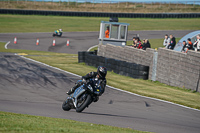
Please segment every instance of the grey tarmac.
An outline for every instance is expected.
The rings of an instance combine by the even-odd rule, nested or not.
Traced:
[[[10,44],[8,45],[8,49],[26,49],[30,50],[47,51],[63,53],[77,54],[79,50],[80,51],[86,51],[91,47],[98,44],[98,42],[99,32],[64,32],[62,37],[53,37],[52,34],[54,33],[0,33],[0,41],[2,41],[6,42],[10,41]],[[182,37],[187,34],[191,32],[192,32],[192,30],[188,30],[184,31],[184,30],[175,31],[171,31],[165,30],[167,31],[129,31],[128,34],[128,40],[132,40],[133,36],[135,36],[138,34],[141,39],[145,38],[149,39],[156,38],[164,38],[165,34],[172,34],[176,37]],[[17,44],[14,44],[14,40],[15,36],[17,39]],[[39,40],[39,45],[36,45],[36,42],[38,38]],[[53,46],[53,41],[55,38],[55,46]],[[67,46],[67,40],[69,40],[69,46]]]
[[[67,73],[57,69],[40,64],[10,53],[0,53],[0,111],[19,113],[34,115],[68,119],[99,124],[110,125],[112,126],[132,128],[143,131],[147,131],[161,133],[199,133],[200,129],[200,111],[185,108],[171,104],[159,101],[141,97],[115,90],[107,87],[105,92],[97,103],[93,103],[81,113],[76,113],[75,110],[63,111],[61,107],[62,103],[66,96],[65,92],[69,90],[80,77]],[[23,38],[28,42],[32,39],[33,35],[38,35],[36,33],[29,33]],[[12,41],[7,37],[1,37],[0,41]],[[34,50],[35,44],[32,46],[26,46]],[[8,48],[14,47],[12,43],[8,45]],[[88,49],[91,45],[86,45],[84,50]],[[18,48],[21,49],[20,41],[17,45],[19,44]],[[86,33],[82,39],[87,37]],[[77,50],[77,52],[79,47],[76,48],[73,53]],[[13,36],[19,35],[13,33]],[[49,33],[42,33],[47,34],[52,35]],[[45,50],[47,46],[44,45]],[[96,35],[91,32],[90,34]],[[25,33],[19,33],[22,35]],[[83,34],[82,32],[77,34]],[[31,37],[27,35],[31,34]],[[30,43],[25,44],[30,45]],[[84,44],[91,44],[87,43]]]

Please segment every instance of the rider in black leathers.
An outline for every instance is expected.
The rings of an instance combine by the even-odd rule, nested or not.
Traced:
[[[97,96],[101,96],[104,92],[106,84],[106,78],[105,78],[107,73],[107,69],[105,67],[101,66],[100,65],[97,69],[97,72],[91,72],[84,76],[82,76],[82,82],[77,82],[75,86],[68,91],[67,94],[70,95],[80,86],[84,83],[86,83],[87,80],[93,78],[97,81],[101,82],[100,83],[100,89],[97,94]]]

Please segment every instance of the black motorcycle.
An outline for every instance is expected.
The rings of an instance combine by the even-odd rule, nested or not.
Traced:
[[[64,101],[62,105],[62,109],[65,111],[69,111],[71,109],[76,109],[76,112],[81,112],[93,102],[97,102],[98,98],[99,98],[98,95],[100,92],[100,85],[99,81],[94,79],[90,79],[88,82],[84,83],[77,88],[74,92],[74,93],[67,97]],[[83,81],[81,80],[77,81],[79,82],[79,83]]]

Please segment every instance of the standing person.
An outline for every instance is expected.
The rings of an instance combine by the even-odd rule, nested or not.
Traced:
[[[135,48],[139,47],[138,46],[140,42],[141,44],[140,39],[139,37],[134,37],[134,43],[133,47]]]
[[[195,51],[200,51],[200,35],[197,35],[196,37],[197,39],[194,43],[193,45],[195,49]]]
[[[109,38],[109,32],[110,34],[109,30],[109,26],[107,26],[107,30],[105,32],[105,38]]]
[[[143,42],[142,49],[145,50],[147,49],[145,48],[151,48],[151,46],[148,39],[145,39],[144,44]]]
[[[137,49],[142,49],[142,45],[141,42],[137,41],[139,40],[137,39],[136,38],[135,43]]]
[[[133,41],[132,46],[133,47],[137,48],[136,47],[135,43],[136,37],[133,37]]]
[[[184,53],[187,53],[188,49],[188,47],[186,41],[184,39],[183,44],[182,52]]]
[[[188,46],[188,50],[194,50],[193,47],[193,43],[192,43],[190,38],[188,38],[187,41]]]
[[[172,49],[173,50],[176,44],[175,36],[174,38],[173,35],[170,35],[170,42],[168,46],[167,47],[168,49]]]
[[[166,49],[167,48],[170,42],[170,39],[168,35],[166,33],[165,38],[163,42],[163,47],[164,45]]]

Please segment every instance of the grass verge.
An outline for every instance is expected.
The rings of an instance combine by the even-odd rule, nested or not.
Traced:
[[[166,3],[161,1],[159,2],[147,2],[147,3],[140,1],[142,2],[116,2],[118,1],[112,2],[107,0],[103,0],[99,1],[100,3],[90,0],[90,2],[84,1],[80,2],[81,0],[71,1],[73,2],[67,1],[34,1],[28,0],[24,1],[22,0],[14,1],[16,0],[11,0],[9,1],[0,1],[0,8],[16,9],[35,10],[48,10],[61,11],[65,11],[94,12],[111,12],[124,13],[122,12],[128,13],[126,12],[133,13],[157,13],[155,12],[164,13],[173,13],[171,12],[178,13],[176,12],[180,13],[187,12],[185,13],[192,12],[198,12],[200,11],[199,4],[195,2],[194,1],[194,5],[192,4],[188,4],[183,2],[179,3]]]
[[[62,28],[64,32],[85,31],[99,31],[100,22],[103,21],[108,21],[109,19],[110,18],[90,17],[77,17],[55,16],[50,16],[28,15],[7,15],[0,14],[0,33],[6,33],[11,32],[9,33],[22,32],[53,32],[58,29]],[[169,18],[165,19],[137,18],[119,18],[119,22],[130,23],[129,30],[194,30],[199,29],[200,18],[185,18],[177,19]]]
[[[192,91],[187,89],[169,86],[158,82],[154,82],[150,80],[145,80],[135,79],[128,77],[116,74],[112,72],[108,72],[107,79],[107,84],[111,86],[115,87],[132,92],[138,94],[150,97],[152,97],[176,103],[190,107],[198,109],[200,109],[200,93],[196,92],[196,93]],[[10,50],[12,49],[5,50],[4,45],[6,44],[4,43],[0,43],[0,52],[21,52],[25,53],[29,55],[27,57],[47,64],[79,75],[84,75],[91,71],[96,71],[96,68],[89,66],[88,66],[83,63],[78,63],[78,59],[77,56],[73,56],[70,54],[57,53],[37,51],[23,50]],[[50,55],[48,56],[42,56],[44,55]],[[53,55],[56,58],[52,58]],[[34,55],[39,55],[37,56]]]
[[[96,133],[106,133],[104,132],[113,133],[119,132],[128,133],[146,133],[144,132],[135,130],[128,128],[121,128],[103,125],[97,124],[93,124],[84,122],[80,122],[72,120],[63,119],[55,118],[44,117],[40,116],[36,116],[21,114],[10,113],[6,112],[1,112],[0,110],[0,121],[1,119],[0,126],[0,131],[1,133],[8,132],[43,132],[47,133],[52,132],[56,132],[75,133],[81,132]]]

